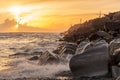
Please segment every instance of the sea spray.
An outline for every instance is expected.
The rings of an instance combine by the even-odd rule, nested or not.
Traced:
[[[69,69],[69,68],[68,64],[54,64],[50,65],[52,64],[42,65],[43,66],[30,62],[32,63],[28,62],[23,62],[25,63],[21,63],[16,67],[12,68],[8,70],[1,71],[0,73],[1,75],[0,74],[0,79],[9,79],[24,78],[47,78],[45,77],[53,78],[56,76],[54,75],[63,71],[68,71]]]
[[[57,77],[54,75],[63,71],[68,71],[69,69],[68,63],[61,64],[63,63],[57,64],[49,64],[42,66],[37,63],[40,61],[31,61],[27,60],[34,55],[25,55],[21,56],[23,52],[24,53],[29,54],[40,51],[44,51],[49,50],[51,51],[58,47],[57,46],[61,42],[57,41],[59,37],[59,34],[49,33],[8,33],[10,34],[6,33],[2,34],[1,32],[0,37],[0,68],[9,67],[6,69],[0,69],[0,79],[6,79],[10,80],[20,78],[39,78],[52,77],[50,78]],[[21,53],[21,55],[13,56],[15,55],[12,54],[16,54],[17,53]],[[13,55],[12,58],[10,55]]]

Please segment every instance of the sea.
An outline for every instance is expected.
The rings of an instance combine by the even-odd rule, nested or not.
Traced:
[[[59,33],[0,33],[0,80],[3,79],[11,79],[28,78],[38,78],[51,77],[55,77],[55,74],[66,70],[69,70],[69,68],[68,64],[51,64],[41,65],[39,64],[39,60],[34,61],[28,60],[32,57],[36,55],[39,55],[39,53],[44,52],[48,50],[48,51],[52,51],[56,49],[61,42],[59,40],[60,36],[61,37]]]

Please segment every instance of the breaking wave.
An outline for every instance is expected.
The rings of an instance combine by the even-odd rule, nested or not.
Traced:
[[[59,65],[53,64],[49,64],[42,66],[38,64],[38,61],[31,61],[27,60],[32,56],[35,55],[39,55],[40,52],[43,52],[47,50],[52,51],[57,47],[60,42],[58,40],[60,36],[58,35],[60,34],[50,33],[0,33],[0,79],[8,79],[25,78],[37,78],[48,77],[55,77],[55,74],[59,72],[66,71],[64,70],[69,70],[68,63],[64,64],[57,64]]]

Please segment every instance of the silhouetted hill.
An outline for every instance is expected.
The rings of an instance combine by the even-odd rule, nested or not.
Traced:
[[[72,26],[66,31],[63,39],[66,41],[74,42],[78,40],[79,38],[84,37],[88,37],[90,34],[95,32],[99,30],[109,31],[110,30],[114,30],[115,26],[116,27],[120,29],[120,10],[119,12],[109,13],[110,14],[103,16],[105,17],[97,18],[93,19],[85,22],[81,24],[76,24]]]

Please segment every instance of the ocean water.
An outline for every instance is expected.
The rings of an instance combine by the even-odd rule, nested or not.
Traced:
[[[41,52],[45,52],[47,50],[52,51],[57,48],[58,44],[60,44],[59,39],[60,35],[57,33],[0,33],[0,79],[9,79],[24,78],[34,78],[55,77],[55,74],[62,71],[67,70],[69,70],[68,64],[64,64],[50,65],[50,64],[42,66],[37,63],[40,61],[33,61],[27,60],[30,58],[35,55],[37,55]],[[14,55],[15,54],[17,55]]]

